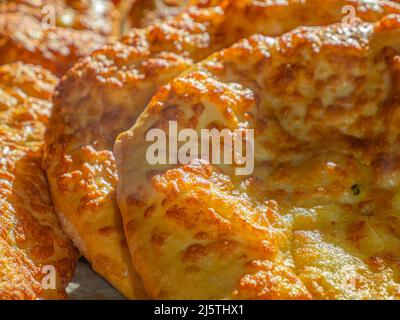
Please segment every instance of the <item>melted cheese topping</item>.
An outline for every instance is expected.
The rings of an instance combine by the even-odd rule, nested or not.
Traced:
[[[399,176],[400,62],[400,15],[391,15],[374,24],[360,24],[350,27],[339,25],[329,27],[299,28],[279,38],[254,36],[212,56],[175,79],[157,93],[131,130],[119,136],[115,149],[119,176],[118,201],[123,217],[129,246],[136,266],[150,295],[157,298],[210,299],[218,298],[267,299],[400,299],[400,218],[398,209],[400,184]],[[151,166],[145,161],[146,150],[150,144],[145,139],[148,130],[154,128],[166,129],[170,120],[177,120],[179,128],[192,128],[199,132],[204,127],[255,129],[255,172],[249,177],[235,176],[234,165],[214,165],[198,160],[187,166]]]
[[[101,48],[111,37],[116,20],[116,12],[112,4],[103,0],[92,0],[88,1],[76,0],[69,1],[63,0],[8,0],[0,3],[0,64],[6,64],[18,61],[36,65],[40,65],[60,77],[79,60],[78,59],[91,53],[95,50]],[[47,11],[46,8],[54,8]]]
[[[58,79],[48,72],[40,68],[17,63],[0,67],[0,299],[55,299],[66,298],[65,288],[72,277],[77,257],[76,253],[72,245],[62,232],[52,205],[44,172],[41,167],[45,127],[49,119],[52,105],[50,99]],[[44,277],[53,274],[56,287],[52,289],[43,287],[42,283],[50,284]],[[49,272],[48,266],[52,267],[54,271]]]
[[[400,13],[400,7],[391,2],[383,1],[373,4],[369,1],[341,0],[322,1],[318,0],[263,1],[243,0],[210,0],[200,2],[188,8],[174,19],[142,29],[134,29],[119,42],[105,47],[79,62],[63,79],[58,87],[52,121],[47,134],[45,164],[55,207],[62,216],[68,234],[80,250],[91,263],[96,271],[106,278],[130,298],[142,293],[140,281],[131,265],[119,211],[115,198],[117,179],[113,150],[115,136],[132,125],[158,88],[200,60],[215,52],[231,45],[242,38],[258,33],[274,36],[303,25],[324,25],[341,21],[343,17],[342,8],[346,5],[354,5],[358,16],[366,21],[375,21],[390,13]]]
[[[186,5],[187,7],[189,0],[135,0],[129,12],[129,18],[131,23],[131,27],[146,27],[163,21],[171,18],[179,14]],[[191,1],[194,2],[199,2],[197,1]]]

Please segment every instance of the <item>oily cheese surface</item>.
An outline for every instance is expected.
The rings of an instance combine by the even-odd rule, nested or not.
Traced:
[[[129,14],[129,18],[131,22],[132,27],[145,27],[165,20],[173,17],[177,15],[182,11],[185,6],[189,4],[190,0],[135,0],[130,10]]]
[[[73,274],[76,260],[76,253],[70,242],[62,232],[51,202],[45,174],[41,167],[44,139],[44,132],[50,116],[52,91],[58,80],[52,74],[38,67],[17,63],[0,67],[0,227],[0,299],[55,299],[66,298],[65,288]],[[50,269],[55,276],[55,289],[49,289],[41,285],[50,283],[42,277],[47,275]]]
[[[62,75],[77,62],[79,58],[88,55],[105,44],[112,34],[114,22],[117,17],[112,3],[103,0],[79,1],[20,0],[16,1],[7,1],[0,4],[0,65],[19,61],[30,64],[41,65],[58,76]],[[54,21],[45,17],[53,13],[56,15]],[[52,7],[51,11],[41,10]],[[49,24],[54,22],[54,25]]]
[[[48,22],[49,13],[55,13],[55,26],[60,27],[69,28],[77,30],[89,30],[104,35],[109,35],[113,33],[113,20],[118,18],[118,15],[111,0],[3,0],[0,4],[0,12],[17,13],[21,13],[25,15],[33,16],[40,21]]]
[[[400,15],[389,15],[377,23],[364,23],[349,27],[340,24],[327,27],[302,27],[277,38],[254,36],[214,55],[190,69],[158,91],[131,130],[119,136],[115,148],[119,180],[117,197],[134,263],[151,297],[173,299],[400,299],[400,219],[399,215],[400,183],[399,150],[400,122]],[[255,169],[250,176],[237,176],[234,165],[219,165],[196,159],[189,165],[150,165],[146,158],[147,148],[153,143],[145,141],[149,129],[161,129],[168,133],[169,121],[177,121],[179,128],[191,128],[200,134],[201,129],[254,129]]]
[[[0,3],[0,64],[4,64],[19,61],[39,65],[48,70],[52,71],[59,76],[63,75],[66,71],[76,63],[78,59],[89,54],[102,46],[110,40],[115,28],[114,25],[118,17],[111,1],[105,0],[19,0],[15,1],[4,1]],[[98,257],[96,266],[101,270],[107,270],[108,280],[112,283],[121,283],[121,287],[129,285],[129,272],[108,263],[106,258]],[[55,28],[44,28],[43,22],[50,23],[51,21],[43,19],[55,9]],[[60,219],[66,232],[71,237],[71,230],[59,214]],[[50,98],[50,92],[54,93],[56,82],[48,89]],[[36,164],[40,167],[41,159],[38,155]],[[111,231],[107,228],[102,230],[103,235]],[[129,255],[127,254],[125,260],[129,261]],[[126,294],[132,296],[128,289]],[[137,294],[138,298],[144,296]],[[46,120],[46,126],[50,122]],[[105,272],[99,272],[104,276]],[[50,109],[47,114],[50,116]],[[114,252],[110,252],[111,257]],[[125,262],[128,266],[130,262]]]
[[[129,256],[115,195],[117,180],[114,156],[112,151],[115,138],[119,133],[129,128],[160,86],[165,84],[198,61],[217,51],[227,47],[239,40],[255,33],[261,33],[272,36],[279,35],[296,27],[306,25],[324,25],[341,21],[343,17],[342,8],[346,5],[354,5],[358,16],[366,21],[375,21],[390,13],[400,13],[400,7],[392,2],[382,1],[373,4],[369,1],[340,0],[272,1],[236,0],[213,1],[209,0],[190,6],[174,19],[142,29],[134,29],[119,42],[105,47],[79,62],[61,81],[55,97],[54,110],[46,140],[45,165],[56,210],[63,221],[64,228],[82,253],[91,263],[95,270],[108,279],[128,297],[134,297],[137,290],[141,292],[134,270],[130,267]],[[114,281],[109,279],[120,279],[121,274],[125,279]],[[132,279],[133,285],[126,279]]]

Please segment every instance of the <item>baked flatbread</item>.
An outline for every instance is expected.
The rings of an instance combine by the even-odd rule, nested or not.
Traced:
[[[353,5],[359,17],[367,21],[375,21],[387,14],[400,12],[400,7],[391,2],[381,1],[372,5],[369,1],[338,0],[274,1],[228,0],[214,2],[220,4],[207,6],[202,0],[202,5],[189,7],[174,19],[142,29],[134,29],[118,43],[105,47],[79,62],[60,83],[56,97],[54,113],[46,139],[46,152],[45,165],[56,210],[61,218],[65,230],[85,257],[90,261],[94,269],[128,297],[141,296],[142,292],[136,275],[128,263],[129,255],[115,198],[117,176],[112,148],[117,135],[131,126],[159,87],[207,56],[255,33],[279,35],[301,25],[323,25],[341,21],[345,15],[342,11],[344,5]]]
[[[106,42],[110,40],[117,17],[112,4],[103,0],[92,0],[88,2],[76,1],[68,1],[68,6],[65,0],[42,0],[38,1],[28,0],[20,0],[16,1],[8,1],[0,4],[0,64],[6,64],[18,61],[30,64],[41,65],[58,76],[62,75],[77,62],[79,58],[86,56],[103,46]],[[55,13],[55,19],[49,19],[51,13]],[[55,8],[50,11],[42,8]]]
[[[0,299],[59,299],[66,298],[65,288],[73,274],[77,257],[76,251],[62,231],[52,205],[44,172],[41,167],[44,141],[44,132],[50,116],[51,108],[51,96],[58,79],[40,67],[16,63],[0,67]]]
[[[44,131],[51,113],[51,97],[58,81],[56,77],[38,66],[26,65],[21,63],[7,64],[18,61],[36,64],[61,75],[81,57],[104,45],[107,40],[111,39],[116,12],[110,2],[101,0],[86,1],[42,0],[16,0],[0,2],[0,64],[6,64],[0,68],[0,143],[1,175],[0,260],[0,299],[51,299],[66,298],[65,288],[74,271],[77,254],[62,232],[50,200],[46,179],[41,167],[43,152]],[[55,12],[54,28],[47,28],[49,21],[46,16],[50,13],[49,9]],[[48,278],[50,272],[50,277],[55,276],[55,289],[43,287],[42,282],[52,286],[52,279]]]
[[[129,18],[131,22],[131,27],[144,27],[149,26],[156,23],[162,22],[179,14],[183,9],[191,1],[187,0],[135,0],[129,14]]]
[[[0,4],[0,13],[18,13],[34,17],[44,23],[43,26],[45,27],[51,23],[50,14],[55,12],[55,18],[54,22],[56,27],[68,28],[69,29],[91,31],[106,36],[113,34],[118,35],[114,29],[114,23],[120,18],[111,0],[2,0]]]
[[[375,24],[363,23],[355,26],[303,27],[277,38],[254,36],[214,55],[190,69],[159,90],[131,130],[119,136],[115,149],[119,179],[118,188],[118,203],[122,213],[127,240],[135,266],[142,277],[145,287],[152,298],[179,299],[400,299],[400,223],[399,216],[400,176],[398,139],[400,134],[400,15],[390,15]],[[202,129],[254,130],[254,143],[246,144],[246,152],[254,151],[254,171],[246,175],[238,175],[239,163],[220,165],[210,161],[193,159],[189,165],[150,165],[146,155],[153,142],[147,142],[146,137],[151,129],[162,129],[169,141],[169,126],[172,121],[177,122],[178,130],[190,128],[200,137]]]

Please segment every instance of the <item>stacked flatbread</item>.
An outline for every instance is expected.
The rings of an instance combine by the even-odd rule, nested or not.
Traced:
[[[73,275],[78,254],[62,231],[51,201],[47,181],[42,166],[44,135],[52,110],[52,95],[59,80],[52,72],[58,76],[62,75],[82,57],[87,55],[112,40],[118,15],[111,2],[102,0],[84,1],[46,0],[41,1],[26,0],[2,1],[0,5],[0,117],[1,183],[0,192],[1,196],[0,225],[1,242],[0,269],[0,299],[55,299],[66,298],[65,288]]]
[[[400,230],[398,222],[397,110],[399,106],[400,6],[393,1],[337,0],[307,0],[269,1],[239,0],[144,1],[74,1],[50,0],[34,1],[22,0],[0,4],[0,12],[9,22],[0,25],[0,64],[21,62],[39,65],[62,78],[51,101],[51,97],[57,79],[39,67],[17,64],[22,69],[35,69],[53,79],[47,90],[48,96],[40,98],[51,116],[41,121],[36,158],[42,157],[43,133],[46,126],[43,166],[47,176],[52,202],[44,197],[52,224],[40,220],[41,225],[51,228],[53,235],[68,243],[69,250],[56,250],[43,261],[23,246],[20,250],[32,261],[30,270],[38,270],[42,265],[65,257],[64,272],[60,271],[60,293],[73,273],[75,254],[59,226],[95,270],[128,298],[197,299],[399,299]],[[247,176],[236,175],[237,164],[219,166],[208,159],[193,159],[190,164],[151,165],[146,157],[149,144],[145,137],[152,128],[167,132],[170,121],[176,121],[179,128],[199,133],[204,129],[254,130],[254,172]],[[39,12],[42,5],[54,5],[62,14],[54,29],[43,30]],[[21,236],[46,247],[50,241],[21,230]],[[11,282],[0,277],[0,298],[7,298],[8,286]],[[27,125],[18,126],[12,121],[13,136],[22,135]],[[114,40],[127,25],[136,26],[119,40]],[[36,91],[25,89],[24,99],[37,98]],[[38,209],[27,202],[29,216],[36,217]],[[11,217],[19,217],[18,210],[9,204]],[[37,110],[32,103],[23,105],[27,111]],[[34,199],[26,188],[22,199]],[[5,153],[6,163],[17,160]],[[18,240],[5,237],[8,246]],[[19,271],[13,274],[19,278],[26,273]],[[19,269],[29,264],[20,260]],[[19,254],[9,253],[10,261]],[[48,191],[44,180],[41,190]],[[37,174],[44,174],[38,166]]]

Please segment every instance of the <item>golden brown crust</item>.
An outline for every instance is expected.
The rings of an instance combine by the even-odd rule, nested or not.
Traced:
[[[26,63],[41,65],[59,76],[63,74],[77,62],[79,58],[88,55],[105,44],[110,38],[115,17],[115,12],[111,4],[102,0],[91,1],[87,3],[83,1],[45,0],[38,1],[26,0],[15,1],[0,4],[0,65],[20,61]],[[42,8],[48,5],[54,6],[56,15],[55,26],[50,28],[48,24],[42,24],[47,12],[43,13]],[[98,11],[94,8],[103,8]]]
[[[58,299],[66,297],[65,288],[73,274],[77,257],[75,250],[62,232],[52,205],[44,172],[41,167],[44,139],[44,132],[50,116],[51,108],[51,96],[58,79],[48,72],[38,67],[17,63],[0,67],[0,214],[0,299]],[[55,267],[56,289],[43,289],[42,278],[48,274],[47,266]]]
[[[189,0],[135,0],[129,13],[129,17],[132,27],[146,27],[156,23],[162,22],[175,16],[179,14],[187,4],[188,4]]]
[[[55,10],[56,17],[55,21],[56,27],[59,27],[78,30],[92,31],[105,36],[109,36],[114,33],[113,26],[114,20],[118,20],[118,15],[112,3],[108,0],[5,0],[0,5],[0,12],[5,13],[19,13],[25,16],[30,16],[40,21],[47,21],[46,18],[50,8]]]
[[[269,35],[276,35],[300,25],[321,25],[339,21],[343,18],[342,7],[347,4],[355,5],[359,16],[368,21],[374,21],[391,12],[400,12],[400,7],[385,1],[373,6],[366,5],[366,1],[336,0],[325,1],[315,0],[282,2],[277,1],[225,0],[218,6],[203,4],[205,8],[192,7],[173,20],[140,30],[135,28],[117,44],[105,47],[77,64],[60,83],[55,100],[55,109],[46,141],[47,146],[45,164],[56,209],[63,217],[70,230],[69,235],[98,272],[107,278],[116,276],[108,270],[126,270],[127,249],[119,244],[124,238],[115,198],[116,174],[112,150],[115,137],[122,131],[130,127],[158,88],[198,61],[246,36],[259,32]],[[130,284],[123,279],[114,285],[132,298],[132,287],[121,288]],[[101,257],[102,265],[97,265],[97,257]],[[113,230],[105,235],[99,230]],[[113,268],[103,268],[110,264]]]
[[[328,27],[300,28],[278,38],[254,36],[210,57],[175,79],[156,94],[131,130],[119,136],[115,149],[119,179],[118,202],[122,212],[127,239],[135,264],[151,297],[173,299],[239,298],[244,299],[400,299],[400,241],[399,198],[400,192],[398,139],[400,135],[400,15],[389,15],[376,24],[365,23],[350,27],[340,24]],[[151,166],[146,160],[146,151],[152,142],[145,142],[148,129],[161,128],[168,134],[168,121],[178,121],[178,128],[193,128],[199,134],[203,128],[255,129],[255,171],[249,176],[236,176],[233,165],[212,165],[198,160],[187,166],[165,165]]]

